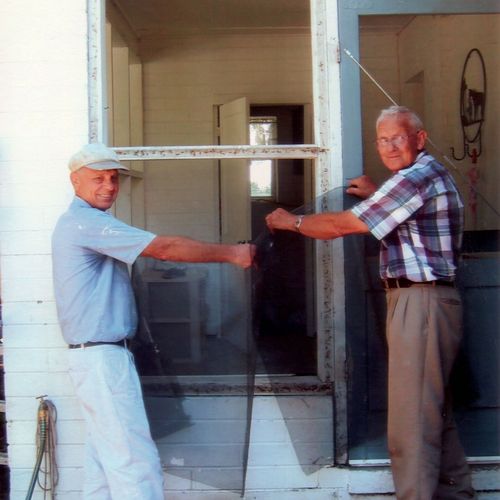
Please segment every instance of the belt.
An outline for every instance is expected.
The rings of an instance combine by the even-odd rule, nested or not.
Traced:
[[[88,342],[77,344],[70,344],[68,345],[69,349],[75,349],[92,347],[102,345],[116,345],[128,348],[128,343],[127,339],[121,339],[123,340],[112,342],[103,341],[93,342]]]
[[[416,282],[410,280],[406,278],[388,278],[382,280],[383,286],[385,289],[402,288],[408,288],[414,285],[440,286],[454,287],[455,285],[453,281],[437,280],[430,281]]]

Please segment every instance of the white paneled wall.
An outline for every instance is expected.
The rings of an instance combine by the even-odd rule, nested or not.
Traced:
[[[500,171],[498,161],[500,153],[500,137],[498,132],[500,124],[497,111],[500,105],[500,71],[498,61],[498,56],[500,49],[500,15],[450,16],[430,16],[419,18],[401,33],[399,46],[401,79],[403,83],[407,81],[418,72],[424,71],[425,99],[425,118],[431,138],[440,150],[452,158],[450,147],[454,146],[457,157],[463,153],[462,130],[460,123],[460,88],[463,66],[468,53],[473,47],[480,50],[485,61],[487,84],[485,118],[482,143],[483,151],[477,162],[479,177],[477,188],[497,210],[496,214],[479,197],[477,225],[469,210],[466,214],[467,229],[499,229],[500,200],[498,196],[498,187],[500,180]],[[454,161],[456,169],[452,168],[467,204],[470,194],[467,185],[468,173],[472,165],[472,160],[468,157],[462,161]],[[435,55],[431,58],[427,57],[428,52]]]
[[[397,37],[393,33],[369,32],[360,37],[360,53],[362,57],[362,65],[382,84],[384,88],[398,103],[400,99]],[[364,156],[364,172],[378,182],[383,181],[388,175],[381,163],[374,145],[375,133],[375,122],[380,110],[392,104],[364,73],[361,73],[362,105]]]
[[[125,37],[107,20],[106,25],[106,52],[107,62],[106,66],[107,138],[106,143],[111,146],[138,146],[143,145],[143,104],[142,81],[142,64],[134,48],[128,45],[131,35],[128,31]],[[145,213],[143,179],[143,162],[139,161],[125,162],[133,171],[132,175],[126,174],[120,174],[120,192],[114,207],[114,214],[123,221],[141,228],[145,227]],[[108,13],[112,19],[121,19],[115,10],[111,9]]]
[[[146,40],[140,44],[144,75],[144,131],[146,145],[200,145],[215,144],[214,106],[242,97],[247,97],[250,104],[304,104],[312,102],[311,61],[310,35],[298,34],[246,34],[168,38],[153,42]],[[176,162],[149,162],[146,171],[146,199],[147,227],[154,232],[183,234],[202,239],[216,240],[218,236],[218,187],[217,170],[214,162],[184,160]]]
[[[360,37],[361,62],[386,91],[399,103],[416,109],[421,116],[433,142],[440,151],[452,159],[450,148],[455,147],[457,157],[462,154],[462,130],[460,124],[460,87],[463,65],[470,49],[478,48],[483,55],[487,74],[487,89],[485,119],[483,130],[483,153],[479,158],[477,164],[480,176],[477,188],[499,212],[500,202],[496,192],[500,181],[498,165],[500,151],[498,110],[500,103],[500,72],[498,63],[500,22],[500,15],[448,15],[444,16],[417,16],[398,34],[379,31],[368,31]],[[378,180],[384,179],[386,175],[373,145],[375,134],[374,124],[379,110],[391,104],[378,88],[363,74],[362,79],[364,160],[366,172]],[[479,198],[477,224],[474,228],[470,210],[466,215],[467,229],[499,229],[498,216]],[[445,163],[453,172],[467,204],[470,194],[467,184],[467,173],[472,165],[471,158],[460,161],[452,160],[457,169]],[[414,93],[416,85],[422,95],[420,100]]]

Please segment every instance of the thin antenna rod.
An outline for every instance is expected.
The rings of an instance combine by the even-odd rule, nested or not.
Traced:
[[[438,148],[434,142],[427,136],[427,140],[450,166],[458,173],[472,191],[474,191],[497,216],[500,217],[500,213],[498,211],[488,200],[472,183],[458,168],[452,160]],[[363,72],[389,100],[393,104],[397,106],[398,104],[377,81],[345,47],[343,50],[356,64]]]
[[[359,62],[351,53],[350,51],[344,48],[344,51],[368,77],[379,89],[394,105],[398,105],[397,103],[388,93],[375,79]]]

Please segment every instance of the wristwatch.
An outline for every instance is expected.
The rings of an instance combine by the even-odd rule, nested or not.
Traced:
[[[297,232],[300,232],[300,227],[302,223],[302,221],[304,217],[304,215],[299,215],[296,219],[294,224]]]

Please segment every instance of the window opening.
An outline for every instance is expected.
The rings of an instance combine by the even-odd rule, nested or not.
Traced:
[[[108,54],[115,62],[108,77],[108,100],[102,108],[109,110],[108,141],[124,159],[144,162],[143,198],[145,228],[160,234],[181,234],[205,240],[219,241],[217,161],[229,158],[282,161],[289,173],[283,202],[296,207],[304,203],[303,180],[299,185],[291,179],[303,177],[304,161],[317,158],[320,147],[304,144],[303,129],[300,138],[259,145],[226,141],[227,146],[213,146],[213,108],[249,95],[261,102],[283,98],[284,74],[293,81],[293,93],[287,91],[286,98],[312,107],[309,1],[300,2],[301,9],[280,9],[280,16],[273,15],[280,2],[260,2],[259,19],[254,15],[241,16],[241,9],[253,8],[250,2],[234,11],[238,16],[221,15],[219,20],[241,19],[243,25],[214,27],[219,9],[217,1],[211,16],[197,15],[196,20],[210,19],[210,26],[198,25],[194,37],[191,24],[184,28],[168,19],[185,17],[189,12],[181,2],[169,10],[147,1],[114,0],[106,3],[112,13],[111,25],[131,31],[116,40]],[[185,477],[194,470],[231,468],[219,484],[220,474],[207,474],[206,483],[215,488],[238,489],[244,480],[253,388],[248,373],[248,317],[240,312],[251,310],[239,286],[223,286],[241,280],[226,266],[164,266],[139,260],[132,269],[141,308],[141,336],[136,339],[136,360],[150,373],[142,379],[152,428],[163,462],[170,464],[170,472]],[[299,377],[295,384],[282,375],[299,374],[301,370],[315,376],[317,366],[304,363],[304,350],[295,344],[296,371],[280,359],[280,386],[273,381],[277,371],[265,366],[260,390],[271,393],[292,392],[323,394],[327,429],[331,431],[328,395],[331,386],[318,383],[317,377]],[[332,437],[324,432],[325,439],[313,444],[315,457],[330,457]],[[143,76],[136,80],[139,109],[132,105],[133,89],[124,83],[130,79],[132,61]],[[310,446],[307,451],[296,437],[298,462],[313,468],[322,465],[310,462]],[[286,51],[291,56],[263,68],[255,43],[264,45],[267,61],[277,60]],[[317,350],[316,339],[310,335],[307,340],[313,361]],[[132,123],[141,123],[144,127],[137,134],[127,127]],[[270,195],[275,196],[282,190],[271,185],[277,176],[272,174]],[[213,418],[206,432],[207,403]],[[277,340],[286,345],[286,337],[271,339],[271,347]],[[149,8],[158,10],[153,18],[147,14]],[[243,122],[246,132],[249,126],[248,114]],[[180,455],[186,462],[176,467]],[[273,19],[286,26],[272,26]],[[222,396],[217,398],[194,397],[212,395]],[[130,193],[139,201],[141,193]],[[208,436],[208,441],[198,439],[200,435]],[[157,356],[156,347],[160,348],[163,355]],[[218,38],[225,29],[222,44]],[[246,187],[251,186],[246,172]],[[152,300],[142,301],[150,293]],[[131,118],[138,111],[141,118]],[[249,35],[249,28],[258,32]],[[264,116],[276,116],[265,111]]]
[[[228,150],[223,149],[211,148],[208,146],[204,148],[200,147],[200,149],[185,147],[182,148],[174,146],[170,147],[166,146],[161,146],[157,148],[150,148],[142,146],[138,146],[127,151],[124,144],[116,144],[119,153],[124,157],[130,155],[127,159],[132,159],[137,160],[132,163],[135,165],[138,163],[137,158],[141,158],[143,160],[163,160],[168,157],[171,159],[175,159],[180,154],[185,155],[182,157],[187,158],[200,157],[200,155],[204,155],[205,158],[217,158],[217,156],[210,156],[213,155],[226,155]],[[168,123],[162,125],[162,130],[168,130],[170,134],[167,140],[160,140],[161,138],[159,132],[155,131],[154,132],[151,137],[149,137],[143,141],[133,144],[185,144],[187,143],[180,140],[174,140],[180,136],[175,135],[176,131],[174,127],[170,128],[170,124]],[[311,158],[318,157],[318,153],[320,155],[325,151],[320,151],[319,148],[309,145],[309,148],[303,148],[297,147],[292,153],[296,155],[304,154],[303,158]],[[338,427],[337,431],[340,430],[337,434],[341,439],[337,438],[337,450],[339,450],[342,452],[344,443],[342,436],[347,436],[347,429],[344,428],[343,423],[344,421],[341,421]],[[253,154],[248,151],[251,151],[242,146],[235,146],[229,154],[233,154],[235,155],[240,154],[247,158]],[[272,150],[273,154],[280,155],[285,158],[289,154],[291,154],[289,149],[285,151],[285,148],[281,148],[274,146],[274,149],[270,148],[269,149],[270,152]],[[370,94],[367,92],[362,92],[362,99],[365,98],[366,100],[362,107],[366,111],[366,102],[373,105],[377,106],[377,100],[375,99],[368,98]],[[127,11],[127,4],[132,5],[138,5],[137,3],[131,2],[121,2],[117,2],[122,4],[122,11],[126,13]],[[135,23],[136,20],[141,19],[141,17],[129,12],[128,18],[132,20]],[[100,132],[96,132],[93,128],[91,131],[91,136],[93,139],[101,137]],[[340,408],[336,408],[337,412],[337,419],[342,420],[343,416],[342,414],[339,415],[339,409],[341,410],[342,404],[339,405]],[[209,142],[206,142],[204,138],[200,140],[193,141],[197,144],[209,144]],[[97,47],[98,45],[94,39],[94,44],[90,44],[91,51]],[[316,53],[321,53],[319,43],[314,48]],[[363,443],[363,446],[370,443],[370,436],[367,436],[367,438]],[[495,182],[490,182],[489,185],[490,189],[495,190]],[[365,455],[361,455],[360,460],[369,459],[372,457]],[[318,106],[316,112],[320,114],[325,111],[322,111],[322,106]],[[349,15],[357,15],[354,9],[349,9]],[[344,96],[348,96],[349,94],[354,95],[357,93],[355,92],[345,92]],[[177,29],[177,23],[171,23],[168,25]],[[366,165],[372,162],[360,161],[359,162],[360,165],[364,164]],[[97,0],[89,2],[89,5],[92,6],[96,4]],[[96,96],[96,88],[91,86],[94,91],[93,98],[97,97]],[[157,168],[157,163],[160,163],[155,161],[156,162],[149,162],[151,167],[151,164],[155,163],[154,168]],[[318,175],[322,175],[320,173],[327,170],[325,169],[319,169]],[[366,16],[360,16],[360,22],[362,23],[364,17],[366,20]],[[328,120],[318,120],[319,123],[326,123]],[[198,129],[193,131],[193,137],[200,130]],[[161,96],[157,96],[157,98],[160,102],[163,98],[162,94]],[[342,399],[343,396],[343,390],[338,391]],[[399,16],[395,16],[391,15],[389,19],[394,19]],[[149,112],[154,109],[154,105],[149,107]],[[320,99],[325,97],[324,95],[315,96]],[[364,421],[360,423],[361,426],[366,424],[368,422]],[[350,26],[346,23],[339,23],[343,26]],[[235,95],[234,88],[230,93],[231,95]],[[149,35],[146,31],[142,31],[143,35]],[[321,42],[324,39],[320,37],[316,39]],[[376,34],[377,39],[380,39],[380,33]],[[94,104],[94,109],[98,107],[99,103]],[[477,366],[483,366],[485,363],[478,363]],[[349,430],[349,434],[351,437],[352,426]],[[370,258],[368,251],[364,254]],[[354,395],[359,394],[359,392],[354,391],[353,393]],[[139,26],[138,32],[141,32],[142,28]],[[89,33],[94,33],[94,30],[90,29]],[[174,74],[178,76],[176,72],[170,72],[170,74]],[[343,126],[347,127],[347,119]],[[387,22],[387,18],[382,20],[384,23]],[[349,39],[344,36],[344,42]],[[92,117],[97,120],[95,113]],[[347,133],[352,132],[348,127]],[[352,81],[348,77],[345,81]],[[247,19],[251,19],[251,16],[247,16],[246,15]],[[351,46],[352,47],[356,46],[355,45],[354,41]],[[170,114],[165,114],[166,117],[170,117]],[[95,129],[95,123],[91,122],[91,126],[93,124]],[[339,342],[340,347],[342,348],[342,344],[343,343]],[[336,455],[340,456],[338,451],[336,451]],[[317,24],[315,29],[318,29],[319,24]],[[309,20],[306,20],[306,24],[309,24]],[[102,127],[103,123],[99,123],[100,127]],[[179,171],[183,171],[183,168],[179,168]],[[497,373],[494,369],[491,373]],[[326,365],[331,368],[327,361]],[[357,113],[353,113],[354,116],[357,116]],[[321,139],[321,132],[318,137]],[[308,4],[310,2],[304,2],[304,4]],[[350,162],[353,163],[352,156]],[[331,356],[331,353],[327,352],[327,354]],[[342,356],[341,348],[340,351],[340,355]],[[172,107],[172,109],[177,109],[176,107]],[[323,155],[323,158],[326,158],[326,155]],[[140,4],[144,5],[145,1]],[[90,84],[94,81],[91,79]],[[161,26],[165,26],[168,24],[164,24]],[[366,44],[365,40],[365,46],[371,44]],[[190,81],[194,81],[193,77]],[[249,82],[245,81],[245,85]],[[189,113],[185,113],[186,117]],[[486,216],[483,220],[487,220]],[[495,257],[499,254],[495,253]],[[366,359],[362,361],[366,363]],[[329,368],[325,371],[329,372]],[[363,393],[367,392],[363,389]],[[477,428],[481,428],[480,424]],[[373,44],[374,48],[377,45]],[[185,52],[190,53],[190,50]],[[368,320],[370,319],[367,313]],[[479,331],[483,330],[480,327]],[[366,436],[363,436],[363,440],[366,437]],[[343,16],[346,17],[344,12]],[[269,1],[268,4],[272,4]],[[313,6],[316,4],[313,2]],[[229,70],[227,74],[230,74]],[[95,74],[92,71],[91,74]],[[365,150],[369,150],[366,147]],[[323,273],[317,273],[320,275]],[[488,345],[486,342],[484,345]],[[354,134],[357,136],[359,134]],[[329,303],[331,301],[326,301]],[[492,351],[492,356],[494,353]],[[350,407],[350,412],[352,409]],[[90,102],[97,101],[95,100]],[[392,2],[388,2],[389,4]],[[95,60],[92,62],[96,62]],[[294,156],[297,158],[298,156]],[[485,317],[489,315],[485,315]],[[496,228],[495,233],[496,235]]]
[[[250,160],[250,185],[252,198],[272,198],[274,194],[275,184],[274,180],[275,170],[275,161],[270,159],[264,160]],[[273,145],[277,144],[277,119],[274,115],[273,117],[250,117],[249,131],[250,135],[250,145]]]

